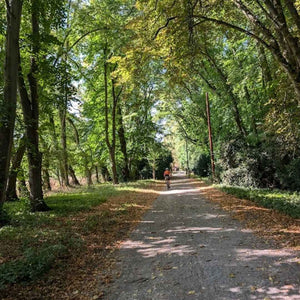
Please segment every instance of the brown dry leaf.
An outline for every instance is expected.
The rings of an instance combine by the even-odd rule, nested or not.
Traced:
[[[300,219],[295,219],[280,212],[259,206],[252,201],[238,198],[218,190],[206,184],[202,181],[198,181],[197,186],[201,188],[201,193],[206,199],[219,204],[223,209],[231,212],[233,217],[234,218],[244,223],[246,227],[252,230],[258,235],[263,237],[266,241],[271,240],[277,243],[278,246],[289,248],[296,250],[300,249]]]
[[[158,196],[158,192],[151,192],[151,190],[158,191],[164,189],[164,184],[157,183],[148,186],[149,193],[145,193],[127,192],[117,196],[112,197],[102,204],[94,208],[87,212],[82,212],[72,217],[72,220],[68,217],[60,218],[59,221],[61,227],[67,226],[72,221],[72,229],[81,237],[85,244],[85,249],[80,253],[74,253],[70,256],[63,259],[58,263],[58,267],[52,270],[42,279],[26,285],[17,284],[11,286],[5,290],[5,295],[1,293],[1,299],[11,300],[24,299],[43,299],[44,295],[51,295],[51,299],[73,299],[80,300],[101,299],[104,294],[100,291],[105,289],[105,285],[109,284],[112,280],[113,269],[116,262],[114,258],[114,251],[120,247],[122,241],[126,239],[139,222],[142,216],[151,206],[153,202]],[[99,225],[95,228],[94,232],[84,232],[82,224],[87,218],[93,216],[98,216],[100,221]],[[126,206],[126,215],[119,212]]]

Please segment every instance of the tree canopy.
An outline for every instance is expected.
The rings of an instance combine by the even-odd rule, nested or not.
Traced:
[[[43,194],[54,187],[111,181],[116,183],[144,178],[161,178],[165,167],[176,167],[192,171],[201,176],[212,176],[210,155],[206,93],[209,97],[212,138],[216,169],[214,180],[232,185],[300,190],[300,151],[299,147],[300,127],[300,63],[299,34],[300,30],[299,1],[285,0],[262,1],[224,0],[207,1],[191,0],[91,0],[87,1],[67,0],[9,0],[0,4],[0,60],[2,64],[0,127],[0,203],[1,219],[5,218],[2,211],[4,201],[15,200],[29,191],[32,211],[48,210]]]

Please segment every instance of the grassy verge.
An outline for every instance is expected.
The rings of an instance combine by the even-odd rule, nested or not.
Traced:
[[[38,278],[52,269],[61,268],[87,250],[88,244],[88,236],[94,234],[100,227],[102,232],[107,231],[117,222],[118,217],[126,214],[133,204],[125,202],[118,204],[114,207],[102,211],[101,209],[94,214],[94,210],[109,199],[134,194],[139,195],[152,181],[141,181],[136,183],[122,184],[116,187],[108,184],[95,186],[88,188],[75,188],[63,193],[56,193],[46,197],[45,201],[52,210],[48,212],[38,213],[30,213],[29,204],[25,198],[18,202],[6,203],[4,207],[11,220],[11,225],[0,228],[0,291],[4,289],[7,285],[22,282],[29,282]]]
[[[238,187],[218,185],[214,186],[219,189],[228,194],[233,195],[241,199],[245,199],[250,200],[264,207],[268,208],[275,209],[286,214],[295,218],[300,218],[300,196],[298,193],[294,193],[290,192],[277,190],[257,189],[253,189]]]

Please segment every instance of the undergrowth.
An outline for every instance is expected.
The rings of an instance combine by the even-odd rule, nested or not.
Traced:
[[[73,188],[67,191],[55,193],[45,197],[45,201],[52,210],[48,212],[32,213],[27,199],[22,199],[17,202],[8,202],[4,204],[5,211],[10,221],[9,225],[0,227],[0,290],[5,288],[8,284],[12,284],[20,282],[32,281],[46,273],[56,265],[61,267],[66,263],[66,259],[79,253],[84,250],[85,245],[83,236],[91,233],[95,231],[97,227],[106,222],[111,222],[109,214],[104,213],[100,216],[96,215],[89,215],[83,220],[80,228],[78,228],[78,219],[75,217],[82,212],[88,212],[94,207],[99,205],[111,197],[130,192],[139,192],[140,189],[150,185],[151,181],[141,181],[115,186],[108,184],[104,184],[87,187]],[[120,207],[120,213],[126,213],[126,207]]]
[[[295,218],[300,218],[300,197],[299,193],[294,192],[290,192],[278,190],[260,189],[254,189],[239,187],[230,186],[216,185],[217,188],[227,193],[235,196],[239,198],[244,199],[250,200],[264,207],[274,209],[284,213]]]

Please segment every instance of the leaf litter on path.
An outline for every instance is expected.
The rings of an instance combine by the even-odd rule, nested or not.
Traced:
[[[278,247],[283,247],[290,248],[294,250],[300,250],[300,220],[293,218],[275,210],[262,207],[249,200],[241,199],[225,193],[208,185],[202,181],[198,181],[197,185],[201,188],[201,194],[207,199],[218,204],[225,210],[230,211],[232,217],[242,222],[245,226],[247,228],[254,231],[255,233],[269,241],[275,242]]]

